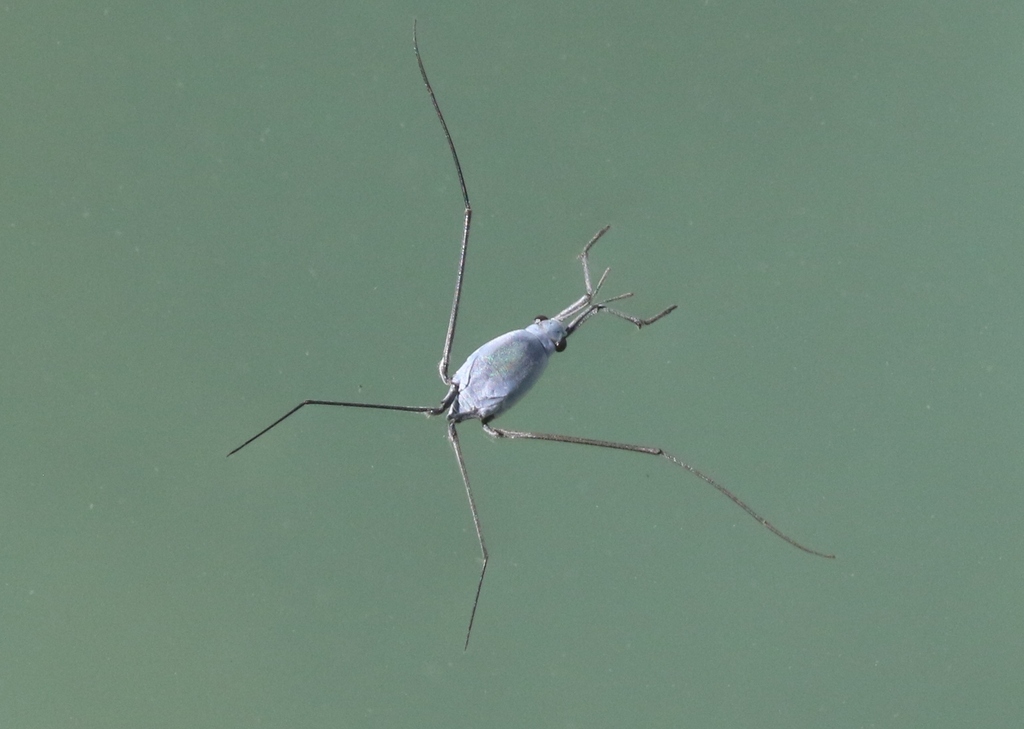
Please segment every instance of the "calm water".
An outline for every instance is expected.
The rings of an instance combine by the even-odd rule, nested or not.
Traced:
[[[617,10],[570,2],[479,9],[457,4],[376,3],[373,10],[184,2],[159,11],[104,4],[11,5],[0,25],[6,135],[0,201],[3,326],[0,551],[0,727],[623,727],[1012,727],[1022,714],[1022,397],[1021,110],[1020,8],[1005,4],[911,3],[739,7],[715,2]],[[558,310],[579,295],[578,249],[606,222],[614,227],[595,252],[595,266],[612,265],[608,291],[636,291],[628,309],[644,315],[678,302],[680,311],[643,333],[612,319],[589,324],[502,425],[661,445],[709,471],[795,538],[840,555],[834,563],[806,556],[774,538],[708,487],[656,459],[533,443],[493,443],[467,422],[462,439],[492,557],[469,652],[461,649],[478,568],[472,525],[441,421],[394,413],[306,412],[232,459],[223,454],[306,396],[432,406],[445,391],[435,375],[451,292],[461,209],[450,161],[411,55],[412,17],[419,16],[422,50],[461,154],[476,212],[456,361],[489,337]]]

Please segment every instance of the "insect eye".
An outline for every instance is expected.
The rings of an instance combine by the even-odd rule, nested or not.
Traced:
[[[560,353],[566,349],[567,344],[567,340],[564,338],[559,340],[555,344],[555,351]]]
[[[550,318],[544,315],[537,315],[534,320],[536,322],[544,321],[549,319]]]

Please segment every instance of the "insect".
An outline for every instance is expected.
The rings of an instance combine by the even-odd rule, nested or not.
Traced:
[[[640,329],[658,321],[676,309],[676,304],[648,318],[640,318],[613,308],[610,304],[632,297],[630,292],[599,300],[599,294],[611,269],[604,269],[595,286],[592,281],[589,258],[592,248],[610,228],[605,226],[588,242],[579,256],[582,265],[585,293],[553,317],[539,316],[527,327],[501,335],[478,348],[453,375],[449,375],[450,358],[458,317],[472,217],[472,210],[462,169],[453,140],[428,77],[420,52],[414,22],[413,47],[419,70],[451,154],[464,205],[464,216],[454,295],[439,365],[439,376],[448,389],[440,404],[434,407],[306,399],[227,454],[232,456],[305,407],[312,405],[422,413],[430,416],[445,415],[448,439],[453,449],[465,490],[481,554],[481,567],[465,637],[464,650],[468,648],[489,559],[478,510],[474,500],[456,426],[464,420],[478,419],[486,433],[496,438],[536,440],[604,448],[662,457],[712,486],[778,537],[809,554],[829,559],[835,556],[807,547],[786,535],[725,487],[706,474],[659,447],[615,442],[576,436],[504,429],[492,426],[492,421],[519,401],[543,373],[552,354],[565,351],[568,338],[595,315],[605,313],[626,321]]]

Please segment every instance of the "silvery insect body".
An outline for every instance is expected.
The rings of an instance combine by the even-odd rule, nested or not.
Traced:
[[[490,421],[517,403],[537,381],[547,365],[550,355],[563,348],[566,335],[565,327],[558,320],[546,319],[537,321],[524,329],[509,332],[488,342],[471,354],[452,378],[450,393],[452,400],[450,416],[457,422],[472,418]]]
[[[569,337],[596,314],[605,313],[629,322],[639,329],[654,323],[675,310],[675,304],[648,318],[640,318],[611,307],[612,303],[631,297],[631,292],[599,300],[598,295],[609,273],[607,268],[596,283],[592,283],[589,262],[590,250],[610,228],[604,227],[587,243],[579,257],[583,267],[584,294],[553,317],[540,316],[524,328],[503,334],[480,346],[451,377],[448,373],[460,302],[472,214],[467,188],[455,146],[427,75],[418,46],[414,24],[414,52],[420,72],[451,153],[464,204],[464,220],[454,296],[438,372],[448,390],[438,406],[411,406],[309,399],[302,402],[230,452],[231,456],[306,406],[316,405],[423,413],[429,416],[445,415],[448,437],[454,451],[468,500],[482,558],[481,569],[463,646],[468,648],[489,558],[456,427],[457,423],[478,418],[487,434],[498,438],[538,440],[611,449],[662,457],[696,476],[726,496],[774,534],[807,553],[830,559],[835,556],[808,548],[783,533],[730,491],[707,475],[659,447],[616,442],[576,436],[504,429],[492,426],[491,422],[519,401],[537,381],[547,366],[552,355],[564,351]]]

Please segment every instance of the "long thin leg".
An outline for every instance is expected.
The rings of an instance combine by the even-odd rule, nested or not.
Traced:
[[[444,411],[445,406],[435,407],[405,406],[351,402],[331,401],[308,399],[296,406],[262,430],[229,452],[228,456],[232,455],[251,443],[275,427],[307,405],[318,405],[387,410],[407,412],[425,413],[429,415],[437,415]]]
[[[707,483],[726,496],[753,518],[777,536],[800,550],[819,557],[834,559],[834,554],[820,552],[805,546],[783,533],[734,494],[709,476],[659,447],[644,446],[572,436],[531,432],[507,430],[483,424],[484,430],[490,435],[501,438],[541,440],[606,448],[664,457]]]
[[[488,561],[488,552],[486,548],[478,511],[472,494],[468,475],[454,422],[448,421],[448,436],[454,450],[465,488],[478,541],[482,556],[482,565],[478,584],[473,603],[464,646],[464,650],[468,649],[468,645],[483,584]]]
[[[439,363],[439,373],[442,381],[449,386],[451,382],[448,372],[460,301],[469,239],[472,212],[466,184],[455,146],[426,72],[418,46],[415,20],[414,22],[414,50],[421,75],[442,128],[453,160],[464,203],[464,224],[453,301],[441,359]]]

